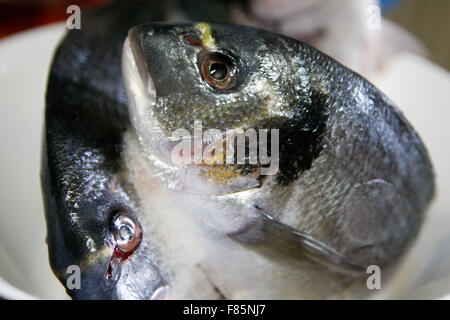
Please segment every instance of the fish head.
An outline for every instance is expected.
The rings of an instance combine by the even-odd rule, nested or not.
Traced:
[[[71,169],[79,174],[66,175],[64,179],[65,187],[61,188],[50,182],[50,172],[43,166],[42,177],[47,227],[47,241],[51,268],[60,281],[65,287],[68,294],[75,299],[160,299],[167,288],[161,267],[156,263],[158,256],[151,241],[142,226],[142,218],[139,214],[139,209],[128,194],[133,193],[127,189],[117,176],[110,174],[103,156],[92,151],[87,151],[82,161],[74,161],[78,154],[72,154]],[[77,165],[83,166],[82,170],[77,171]],[[42,163],[53,163],[46,161]]]
[[[187,163],[206,164],[210,166],[190,166],[187,176],[198,176],[187,183],[185,172],[183,185],[194,189],[206,181],[200,192],[225,192],[245,188],[257,186],[260,165],[241,167],[222,166],[220,170],[211,170],[211,164],[218,165],[217,158],[224,159],[226,151],[222,144],[221,152],[212,154],[179,153],[177,147],[181,141],[198,136],[195,129],[200,126],[203,131],[214,132],[202,141],[201,151],[205,151],[206,145],[217,147],[238,133],[252,129],[259,133],[260,129],[279,129],[290,125],[298,119],[308,118],[311,95],[308,74],[303,66],[309,62],[301,57],[305,44],[270,32],[245,26],[199,22],[173,25],[167,24],[147,24],[132,28],[125,42],[122,57],[122,70],[127,93],[131,120],[140,141],[149,156],[163,163],[174,172]],[[227,188],[211,189],[208,181],[216,182],[224,180]],[[201,174],[188,174],[200,169]],[[248,176],[242,181],[243,174]]]

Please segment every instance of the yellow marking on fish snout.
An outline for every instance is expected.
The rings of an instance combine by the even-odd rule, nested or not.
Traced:
[[[241,170],[234,167],[223,164],[219,166],[212,166],[207,170],[203,172],[204,177],[211,181],[211,182],[224,185],[228,184],[231,180],[235,179],[241,176],[242,174]]]
[[[215,41],[211,33],[211,28],[209,24],[207,23],[201,22],[197,24],[196,25],[197,30],[202,34],[201,38],[203,46],[208,49],[215,49],[216,47]]]
[[[109,247],[103,247],[103,248],[94,252],[92,252],[85,257],[85,258],[80,261],[79,266],[82,270],[88,269],[89,267],[94,266],[101,260],[104,259],[108,259],[112,256],[113,252],[113,248]]]

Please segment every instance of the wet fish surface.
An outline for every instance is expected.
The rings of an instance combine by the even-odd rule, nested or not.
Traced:
[[[82,29],[68,32],[55,54],[47,89],[44,140],[42,156],[42,183],[48,233],[47,238],[51,268],[73,298],[86,299],[243,298],[334,298],[361,297],[367,294],[365,269],[370,265],[379,265],[383,271],[393,267],[418,232],[426,209],[434,193],[433,170],[425,148],[412,127],[393,103],[365,79],[305,43],[263,30],[219,22],[229,22],[226,11],[218,2],[207,10],[189,6],[188,20],[218,22],[151,23],[169,19],[177,2],[159,5],[143,1],[117,2],[83,15]],[[174,146],[184,139],[173,140],[171,133],[181,127],[192,134],[197,120],[206,129],[279,129],[279,170],[273,175],[261,175],[261,165],[234,165],[174,164],[170,157]],[[81,268],[81,288],[69,289],[67,267],[75,264]],[[227,140],[224,134],[217,141]]]

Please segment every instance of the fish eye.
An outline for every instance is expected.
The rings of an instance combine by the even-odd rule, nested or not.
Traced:
[[[140,243],[142,238],[142,234],[140,226],[138,222],[131,216],[127,213],[123,212],[120,212],[115,215],[113,222],[114,236],[118,249],[124,253],[132,253],[138,247]]]
[[[203,79],[213,88],[219,90],[224,90],[232,88],[236,83],[237,76],[238,70],[236,63],[233,58],[225,54],[216,52],[212,52],[205,55],[200,61],[200,67]]]

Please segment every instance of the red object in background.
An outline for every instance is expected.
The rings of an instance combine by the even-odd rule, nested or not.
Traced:
[[[66,13],[67,7],[71,5],[77,5],[81,8],[89,6],[102,4],[107,2],[110,0],[60,0],[20,1],[15,0],[4,3],[4,1],[0,2],[0,38],[10,35],[14,33],[45,24],[66,20],[71,15]]]

